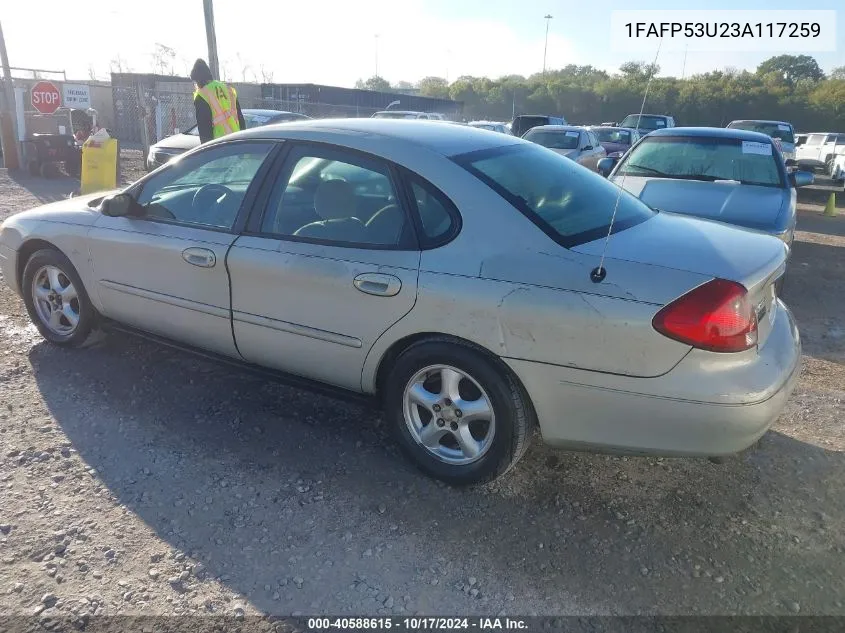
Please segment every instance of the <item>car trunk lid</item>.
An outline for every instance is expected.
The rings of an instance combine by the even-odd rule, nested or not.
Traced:
[[[776,238],[759,233],[735,228],[722,224],[661,211],[649,220],[611,236],[607,248],[605,266],[609,275],[613,274],[612,266],[627,261],[686,271],[737,282],[747,289],[759,321],[759,345],[763,345],[770,330],[776,308],[774,283],[785,273],[788,248]],[[600,258],[606,241],[601,239],[578,246],[572,250]]]

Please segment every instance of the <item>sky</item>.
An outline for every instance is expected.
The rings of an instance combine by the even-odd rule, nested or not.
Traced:
[[[509,74],[529,75],[543,69],[546,14],[550,14],[546,63],[548,68],[587,63],[614,73],[625,60],[653,61],[652,54],[613,52],[610,39],[610,15],[613,10],[681,8],[675,0],[610,0],[577,4],[569,0],[259,0],[214,0],[219,63],[230,80],[260,81],[264,78],[280,83],[316,83],[351,87],[357,79],[378,74],[392,83],[402,80],[413,82],[431,74],[453,80],[462,75],[498,77]],[[176,74],[186,75],[194,59],[207,53],[201,0],[85,0],[88,17],[80,20],[81,5],[69,13],[67,0],[39,0],[31,5],[5,0],[0,7],[0,16],[11,66],[65,70],[69,79],[87,79],[92,71],[99,79],[107,79],[111,61],[119,57],[133,72],[151,72],[157,43],[174,49],[173,67]],[[662,75],[680,76],[730,67],[753,70],[762,61],[776,53],[689,52],[686,56],[669,50],[657,59]],[[796,9],[794,0],[718,0],[707,4],[708,9]],[[845,63],[845,10],[837,14],[837,52],[812,54],[826,72]],[[812,9],[837,9],[841,1],[815,0]]]

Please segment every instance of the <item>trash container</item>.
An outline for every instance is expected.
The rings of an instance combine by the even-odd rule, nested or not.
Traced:
[[[63,165],[67,174],[78,178],[81,168],[81,155],[73,136],[68,134],[35,134],[30,135],[23,144],[24,163],[32,175],[50,177],[57,175],[59,170],[59,165]]]

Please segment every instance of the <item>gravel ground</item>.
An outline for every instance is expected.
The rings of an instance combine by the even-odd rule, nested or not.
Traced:
[[[551,451],[536,442],[519,466],[495,485],[456,491],[424,478],[405,462],[388,439],[379,413],[289,388],[152,343],[114,334],[85,351],[66,351],[44,344],[26,320],[23,303],[3,285],[0,301],[0,613],[89,618],[91,614],[547,614],[845,614],[845,429],[845,216],[823,219],[815,206],[805,208],[784,295],[799,320],[806,352],[801,382],[780,420],[756,447],[722,464],[693,459],[622,458]],[[0,170],[0,217],[73,192],[74,181],[15,178]]]

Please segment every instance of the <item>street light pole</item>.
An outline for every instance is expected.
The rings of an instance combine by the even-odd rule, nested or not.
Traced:
[[[208,52],[208,64],[214,79],[220,79],[216,37],[214,21],[214,14],[212,0],[203,0],[204,13]]]
[[[543,17],[546,21],[546,28],[544,49],[543,72],[544,75],[546,71],[546,64],[547,48],[549,27],[550,21],[553,17],[551,14],[548,14]]]
[[[379,34],[375,34],[374,39],[375,37],[375,77],[379,77],[378,70],[378,42]]]

